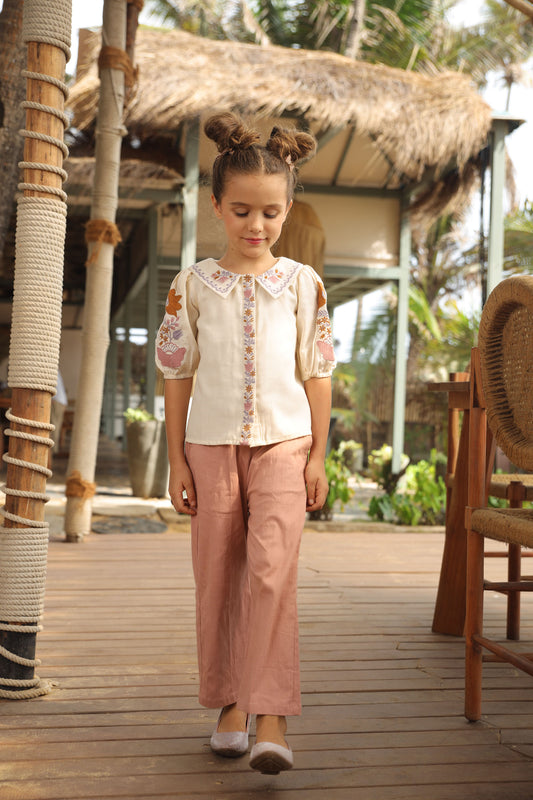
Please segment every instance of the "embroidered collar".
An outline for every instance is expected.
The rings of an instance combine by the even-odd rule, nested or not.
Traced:
[[[214,259],[206,259],[192,266],[193,271],[202,282],[216,293],[223,297],[227,297],[234,287],[244,275],[231,272],[219,266]],[[281,257],[273,267],[259,276],[255,276],[255,280],[274,298],[281,296],[285,290],[295,279],[303,265],[286,257]]]

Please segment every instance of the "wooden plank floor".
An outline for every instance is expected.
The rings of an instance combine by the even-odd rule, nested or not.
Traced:
[[[197,705],[193,591],[188,532],[171,531],[161,534],[93,534],[81,545],[51,541],[44,630],[39,636],[40,675],[58,683],[50,695],[30,702],[0,702],[0,800],[90,800],[125,799],[284,800],[528,800],[533,796],[533,682],[507,666],[485,666],[484,719],[471,725],[462,716],[463,641],[430,633],[443,538],[440,532],[304,533],[300,574],[301,645],[304,715],[290,721],[290,741],[295,752],[295,770],[276,776],[262,776],[250,770],[246,759],[226,760],[212,755],[207,744],[217,714]],[[504,618],[504,600],[490,597],[488,605],[491,632]],[[523,624],[524,637],[533,635],[533,626]],[[500,559],[491,562],[491,570],[503,567]]]

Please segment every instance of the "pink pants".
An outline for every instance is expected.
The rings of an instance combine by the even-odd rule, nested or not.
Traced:
[[[312,437],[304,437],[266,446],[186,444],[186,456],[194,478],[197,495],[197,514],[192,517],[192,557],[196,585],[197,641],[200,681],[199,702],[206,707],[222,707],[236,702],[239,709],[254,714],[296,715],[301,713],[297,610],[297,575],[300,540],[305,520],[306,498],[304,470]]]

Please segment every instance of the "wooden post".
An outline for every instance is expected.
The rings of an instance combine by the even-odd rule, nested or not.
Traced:
[[[504,220],[503,199],[505,184],[505,137],[508,132],[508,123],[500,119],[494,119],[491,134],[491,149],[490,153],[491,163],[490,212],[487,275],[487,297],[502,279],[504,248]]]
[[[433,632],[458,636],[463,635],[465,614],[466,552],[465,508],[467,504],[468,451],[469,433],[469,375],[465,373],[451,373],[450,384],[458,383],[457,391],[450,387],[448,403],[448,450],[446,484],[447,488],[446,515],[446,534],[432,628]],[[459,413],[463,412],[462,426],[459,435]],[[468,391],[459,391],[467,387]]]
[[[51,392],[24,388],[13,388],[11,409],[14,416],[46,424],[50,422]],[[66,60],[65,52],[55,45],[33,42],[28,42],[27,65],[29,72],[45,74],[59,81],[64,79]],[[10,463],[7,470],[7,487],[44,495],[46,484],[46,473]],[[28,77],[27,86],[27,100],[54,108],[64,112],[64,95],[62,89],[50,82]],[[49,449],[46,444],[13,436],[9,438],[9,457],[47,467]],[[24,152],[24,162],[37,162],[61,168],[63,161],[63,151],[54,144],[34,138],[26,138]],[[64,129],[62,120],[47,111],[29,108],[26,113],[26,130],[41,133],[62,141]],[[34,660],[36,645],[36,632],[7,631],[0,631],[0,644],[9,651],[30,660]],[[44,500],[7,494],[5,508],[8,513],[39,522],[44,521]],[[60,174],[34,169],[24,169],[23,182],[61,189],[62,179]],[[0,674],[5,678],[19,680],[31,680],[34,676],[34,667],[17,664],[0,656]],[[48,431],[12,422],[12,430],[48,438]],[[25,190],[24,195],[28,197],[37,196],[59,201],[55,193]],[[4,528],[25,528],[25,524],[5,518]],[[2,620],[2,622],[23,627],[19,620]]]
[[[130,389],[132,368],[131,341],[131,306],[132,302],[128,293],[125,301],[124,312],[124,333],[123,356],[123,406],[122,411],[124,412],[130,407]],[[122,415],[122,450],[126,451],[126,420]]]
[[[147,411],[153,414],[155,405],[156,368],[154,356],[157,331],[160,320],[158,304],[158,235],[159,215],[157,207],[153,206],[148,210],[148,276],[146,308],[147,344],[146,377],[146,385],[145,406]]]
[[[511,591],[507,596],[507,639],[518,641],[520,638],[520,601],[521,597],[519,591]],[[511,542],[508,546],[508,581],[513,583],[521,581],[521,545]],[[524,485],[519,479],[510,482],[507,493],[510,508],[520,508],[526,498],[526,493]]]
[[[180,269],[185,269],[196,261],[199,178],[199,146],[200,128],[199,117],[187,122],[185,145],[185,184],[183,188],[183,206]]]
[[[393,425],[392,448],[392,462],[391,469],[393,475],[399,475],[401,468],[401,458],[404,446],[405,411],[406,399],[406,374],[409,290],[411,245],[411,235],[410,222],[407,210],[407,199],[403,199],[401,208],[400,227],[399,258],[400,274],[398,284],[398,295],[397,318],[395,371]]]
[[[484,506],[486,494],[486,475],[487,435],[486,412],[484,408],[477,405],[477,383],[479,379],[479,355],[475,347],[472,353],[472,362],[468,475],[468,506],[466,510],[467,546],[465,642],[466,646],[465,669],[465,716],[472,721],[478,720],[481,715],[482,647],[475,639],[483,633],[483,604],[484,538],[470,527],[472,509]]]

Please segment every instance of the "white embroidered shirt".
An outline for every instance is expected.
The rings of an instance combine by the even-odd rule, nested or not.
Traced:
[[[324,286],[312,267],[281,257],[272,268],[258,276],[238,274],[222,269],[214,259],[206,259],[178,273],[170,288],[163,321],[159,329],[156,342],[156,362],[167,380],[196,376],[186,435],[187,442],[212,445],[225,444],[263,445],[311,434],[311,415],[303,383],[313,377],[330,376],[335,365],[331,330]]]

